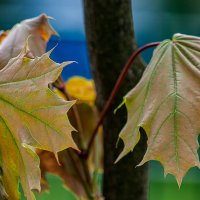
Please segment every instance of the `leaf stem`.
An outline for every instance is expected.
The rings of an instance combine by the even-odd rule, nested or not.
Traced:
[[[94,200],[94,198],[91,191],[89,185],[88,187],[87,181],[84,180],[80,171],[75,160],[74,160],[73,156],[69,150],[68,154],[71,160],[73,166],[76,172],[79,177],[80,181],[81,182],[83,187],[84,187],[85,192],[88,197],[89,200]]]
[[[90,140],[88,144],[87,150],[84,153],[83,151],[83,156],[87,158],[91,150],[91,148],[98,130],[104,119],[106,115],[106,114],[110,107],[121,85],[129,69],[136,58],[140,53],[146,49],[157,46],[161,43],[159,42],[152,42],[154,43],[149,43],[139,48],[132,54],[123,68],[123,69],[120,74],[110,95],[101,113],[100,112],[100,117],[92,133],[91,139]]]
[[[136,58],[140,53],[146,49],[153,47],[154,47],[160,44],[160,42],[153,42],[155,43],[150,43],[145,45],[141,47],[131,55],[124,67],[117,80],[109,98],[108,99],[101,113],[100,112],[100,117],[94,129],[86,150],[85,151],[82,147],[81,152],[75,152],[80,156],[80,160],[83,168],[86,180],[86,183],[82,177],[82,176],[74,160],[73,161],[73,157],[70,152],[70,157],[72,161],[74,167],[77,173],[80,176],[82,184],[89,199],[92,200],[94,196],[92,196],[89,188],[87,187],[89,186],[91,182],[90,183],[91,178],[88,170],[87,159],[90,153],[92,145],[97,134],[99,127],[102,123],[112,103],[122,83],[129,69]],[[71,100],[71,98],[66,91],[64,86],[64,82],[60,76],[59,78],[60,84],[56,87],[65,95],[68,100]],[[72,112],[73,111],[79,131],[83,131],[79,116],[79,114],[77,108],[73,108]],[[82,138],[80,138],[80,146],[83,147],[82,144]],[[89,181],[89,185],[87,184]]]

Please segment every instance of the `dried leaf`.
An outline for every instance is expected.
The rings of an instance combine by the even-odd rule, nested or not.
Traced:
[[[50,52],[34,59],[27,58],[27,45],[18,56],[10,60],[6,66],[0,71],[0,147],[2,170],[3,174],[2,179],[5,188],[10,200],[19,200],[20,196],[18,190],[18,182],[20,179],[27,200],[33,200],[34,198],[32,191],[33,189],[40,190],[40,178],[39,159],[33,148],[43,149],[53,152],[57,156],[57,152],[58,152],[69,147],[77,148],[71,136],[71,131],[74,130],[70,124],[66,113],[74,103],[74,101],[66,101],[59,97],[48,88],[48,85],[56,80],[60,74],[64,66],[71,62],[59,64],[52,61],[49,57]]]
[[[34,57],[36,56],[40,56],[44,53],[46,49],[46,45],[50,37],[57,34],[53,28],[49,25],[48,21],[49,17],[44,14],[34,18],[25,20],[20,23],[15,25],[10,31],[9,33],[7,32],[1,33],[4,34],[0,36],[0,69],[1,69],[7,64],[10,59],[16,56],[20,53],[24,46],[25,41],[30,35],[29,41],[30,55]],[[4,35],[7,34],[9,35]],[[2,44],[1,42],[2,39]]]
[[[79,134],[74,134],[74,139],[80,147],[79,141],[81,140],[84,148],[86,148],[91,137],[91,134],[97,122],[98,118],[98,113],[96,108],[94,104],[95,90],[94,84],[92,80],[88,80],[82,77],[76,77],[78,76],[70,78],[65,84],[68,94],[73,98],[78,98],[75,108],[79,118],[79,124],[81,127],[81,131],[79,130],[79,126],[77,126],[77,122],[72,109],[69,114],[70,121],[75,128],[79,131]],[[79,157],[76,152],[67,149],[59,154],[59,158],[62,166],[58,166],[55,159],[51,153],[43,151],[39,153],[41,161],[41,165],[42,175],[44,179],[46,172],[50,172],[56,174],[60,176],[64,179],[66,185],[73,191],[78,195],[82,197],[86,196],[83,186],[80,180],[80,175],[78,175],[73,165],[72,158],[75,162],[77,167],[81,173],[84,180],[85,178],[81,161]],[[87,162],[87,166],[92,177],[95,171],[102,170],[103,166],[103,142],[102,131],[100,128],[97,136],[92,147],[90,156]],[[98,190],[99,188],[95,186],[95,181],[93,181],[94,192],[95,196],[101,194]],[[65,98],[62,92],[55,90],[55,91],[60,97]]]
[[[60,153],[59,154],[59,158],[61,165],[58,165],[57,161],[56,161],[55,157],[51,152],[45,151],[38,152],[41,162],[40,164],[42,175],[43,180],[42,185],[43,189],[46,189],[48,185],[48,184],[46,181],[46,173],[49,172],[57,175],[62,178],[67,186],[68,187],[78,195],[85,195],[83,186],[81,184],[79,178],[76,173],[70,158],[67,153],[69,151],[71,151],[71,155],[73,155],[74,156],[74,160],[76,160],[77,167],[80,167],[80,163],[78,164],[77,165],[78,161],[75,157],[77,157],[77,154],[72,153],[71,149],[68,149]],[[66,161],[67,163],[64,162]]]
[[[140,165],[150,160],[157,160],[163,163],[165,174],[169,173],[175,176],[180,187],[182,179],[188,170],[192,167],[196,166],[200,167],[197,151],[199,146],[197,139],[200,128],[200,124],[198,120],[200,115],[200,73],[199,69],[200,63],[200,38],[186,35],[176,34],[172,40],[163,41],[157,48],[149,65],[145,71],[141,80],[136,87],[127,94],[124,99],[128,112],[128,119],[126,124],[120,133],[120,137],[124,142],[124,148],[117,160],[126,155],[128,152],[133,150],[140,138],[139,128],[141,127],[145,130],[148,137],[148,146],[144,157]]]

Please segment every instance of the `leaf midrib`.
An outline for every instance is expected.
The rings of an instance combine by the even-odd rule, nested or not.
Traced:
[[[175,55],[174,46],[176,45],[172,40],[171,45],[172,61],[172,68],[173,82],[174,96],[173,94],[174,100],[173,117],[173,128],[174,132],[173,130],[174,139],[175,153],[175,157],[176,161],[177,169],[180,170],[179,164],[179,160],[180,158],[179,159],[178,147],[179,149],[178,144],[178,138],[179,136],[177,132],[177,111],[178,113],[177,106],[177,98],[178,92],[177,75],[175,59]]]

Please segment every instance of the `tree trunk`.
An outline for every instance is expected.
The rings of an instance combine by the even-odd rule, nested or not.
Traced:
[[[97,93],[97,98],[96,103],[99,110],[101,111],[107,100],[120,73],[127,60],[137,47],[135,41],[134,36],[131,6],[131,0],[84,0],[84,12],[89,54],[92,72],[96,87]],[[119,110],[115,116],[113,113],[114,109],[121,103],[123,97],[139,80],[144,69],[142,61],[138,58],[129,72],[108,113],[107,114],[103,124],[104,134],[104,150],[105,154],[104,159],[104,174],[103,191],[106,200],[146,200],[147,196],[148,168],[147,164],[141,167],[134,168],[141,160],[146,149],[146,139],[145,134],[142,134],[141,140],[135,149],[133,153],[130,153],[115,165],[114,162],[122,149],[123,146],[121,141],[120,141],[117,149],[116,146],[119,133],[126,121],[126,110],[124,107]]]

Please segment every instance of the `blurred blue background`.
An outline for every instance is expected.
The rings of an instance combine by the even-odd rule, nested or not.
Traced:
[[[48,44],[48,50],[57,44],[58,44],[57,48],[52,54],[52,58],[56,61],[60,62],[66,60],[74,60],[78,62],[78,64],[74,64],[66,68],[63,73],[65,80],[69,77],[75,75],[81,75],[91,79],[91,74],[89,69],[89,65],[85,39],[84,22],[82,4],[82,0],[61,0],[57,1],[53,0],[0,0],[0,29],[9,29],[16,23],[24,19],[33,17],[43,13],[44,13],[56,19],[50,22],[60,35],[60,38],[53,37]],[[192,3],[188,0],[162,0],[164,1],[156,0],[134,0],[132,5],[136,38],[139,46],[149,42],[162,40],[167,38],[171,38],[173,34],[178,32],[187,34],[200,35],[200,20],[199,11],[200,5],[199,0],[193,0]],[[152,50],[147,50],[143,55],[147,62],[150,58]]]
[[[64,69],[63,76],[65,80],[74,75],[80,75],[88,78],[92,78],[90,72],[87,52],[85,31],[84,30],[84,22],[82,4],[82,0],[61,0],[57,1],[53,0],[0,0],[0,29],[5,30],[9,29],[15,24],[24,19],[34,17],[42,13],[44,13],[56,19],[51,21],[51,24],[60,35],[60,38],[54,37],[51,39],[48,45],[48,50],[58,44],[51,56],[55,61],[59,62],[71,60],[77,61],[79,64],[73,64]],[[200,36],[200,0],[149,0],[133,0],[133,12],[135,32],[137,40],[139,46],[149,42],[158,41],[168,38],[171,38],[174,33],[182,33]],[[155,162],[151,162],[150,173],[149,199],[154,200],[200,200],[200,171],[196,169],[192,169],[187,175],[180,190],[178,188],[173,177],[168,175],[166,179],[163,178],[163,168]],[[152,48],[143,54],[144,59],[148,62],[151,56]]]

